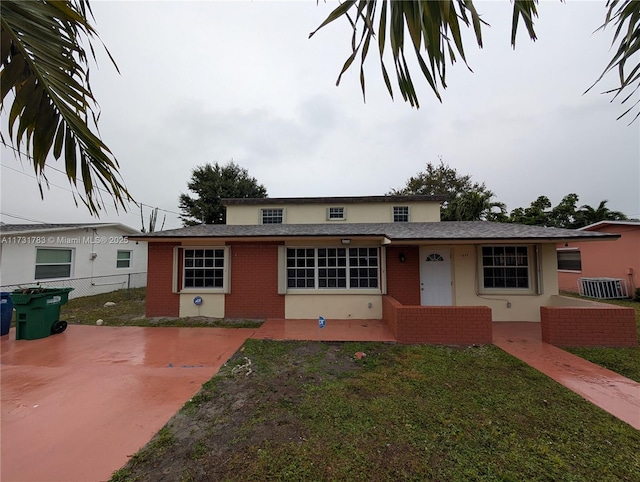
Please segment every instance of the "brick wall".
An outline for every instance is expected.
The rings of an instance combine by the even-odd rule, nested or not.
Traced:
[[[492,317],[490,308],[483,306],[437,306],[403,305],[391,296],[383,296],[383,320],[393,334],[400,343],[464,344],[486,344],[492,342]]]
[[[560,307],[542,306],[541,311],[541,332],[543,341],[558,346],[597,346],[620,347],[633,347],[638,346],[638,341],[634,310],[630,308]]]
[[[146,300],[146,317],[179,317],[179,295],[172,292],[173,262],[173,250],[177,243],[160,243],[148,242],[148,260],[147,277]]]
[[[284,296],[278,294],[278,244],[249,244],[239,243],[231,245],[231,292],[225,296],[225,317],[232,318],[284,318],[285,312]]]
[[[403,305],[420,305],[420,294],[419,249],[416,245],[408,247],[388,247],[386,253],[387,291],[388,295],[394,298]],[[400,261],[399,257],[402,252],[406,261]]]

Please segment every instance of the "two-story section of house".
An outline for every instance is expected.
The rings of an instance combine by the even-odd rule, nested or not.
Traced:
[[[299,319],[384,319],[396,316],[398,307],[417,309],[415,318],[426,316],[420,307],[435,307],[430,316],[439,313],[450,321],[451,326],[466,317],[460,309],[481,309],[484,321],[540,321],[540,307],[549,304],[558,293],[556,244],[567,241],[617,239],[615,235],[571,230],[488,222],[440,222],[440,204],[443,198],[436,196],[395,196],[386,196],[223,199],[227,212],[227,225],[200,225],[130,237],[148,241],[148,261],[147,316],[181,317],[192,316],[263,319],[272,318]]]

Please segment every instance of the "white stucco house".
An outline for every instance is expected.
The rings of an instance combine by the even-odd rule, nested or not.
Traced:
[[[85,223],[79,224],[0,224],[0,284],[2,291],[10,291],[20,286],[38,284],[51,287],[74,287],[70,297],[85,296],[113,291],[121,288],[146,286],[147,242],[127,239],[129,235],[142,234],[138,231],[120,223]]]

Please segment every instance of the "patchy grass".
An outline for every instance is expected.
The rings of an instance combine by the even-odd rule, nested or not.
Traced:
[[[168,422],[161,432],[124,467],[114,474],[112,481],[235,480],[373,480],[535,480],[574,481],[640,480],[640,433],[547,377],[495,347],[462,348],[396,345],[379,343],[287,342],[248,340],[212,380]],[[359,361],[353,355],[361,350],[368,355]],[[158,444],[158,440],[172,440],[171,444]]]
[[[589,347],[568,347],[570,348],[563,348],[567,351],[622,375],[635,381],[640,382],[640,347],[628,348],[611,348]],[[635,310],[635,315],[638,337],[640,340],[640,302],[625,300],[595,300],[600,302],[612,304],[618,306],[632,308]],[[562,293],[563,295],[592,300],[591,298],[585,298],[576,294],[568,293]]]
[[[173,318],[145,318],[145,306],[146,288],[136,288],[129,290],[125,289],[107,293],[73,299],[61,307],[61,318],[69,323],[91,325],[95,325],[98,319],[102,319],[105,326],[144,326],[201,327],[221,327],[254,328],[259,327],[265,320],[227,319],[221,319],[205,317]],[[108,302],[114,302],[115,306],[103,306]]]

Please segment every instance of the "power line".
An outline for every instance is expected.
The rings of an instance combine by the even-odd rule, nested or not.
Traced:
[[[137,204],[146,207],[154,209],[158,209],[159,211],[179,216],[183,216],[183,213],[179,213],[140,202],[135,203]],[[34,179],[39,182],[38,178],[35,176],[11,167],[5,164],[1,165],[6,168]],[[47,180],[47,185],[56,187],[64,190],[73,194],[76,193],[72,190],[59,185],[51,183]],[[47,164],[47,168],[58,172],[65,175],[67,174],[63,171]],[[107,190],[103,188],[96,187],[97,190],[104,192],[110,195],[111,193]],[[115,205],[107,203],[103,203],[107,206],[112,207],[117,210],[118,209]],[[75,178],[76,181],[83,183],[82,179]],[[10,146],[5,146],[13,150],[19,152],[14,148]],[[25,156],[32,159],[32,156]]]
[[[41,224],[49,224],[43,221],[35,220],[12,214],[4,212],[0,212],[0,215],[14,218],[22,220],[27,221],[33,222]]]

